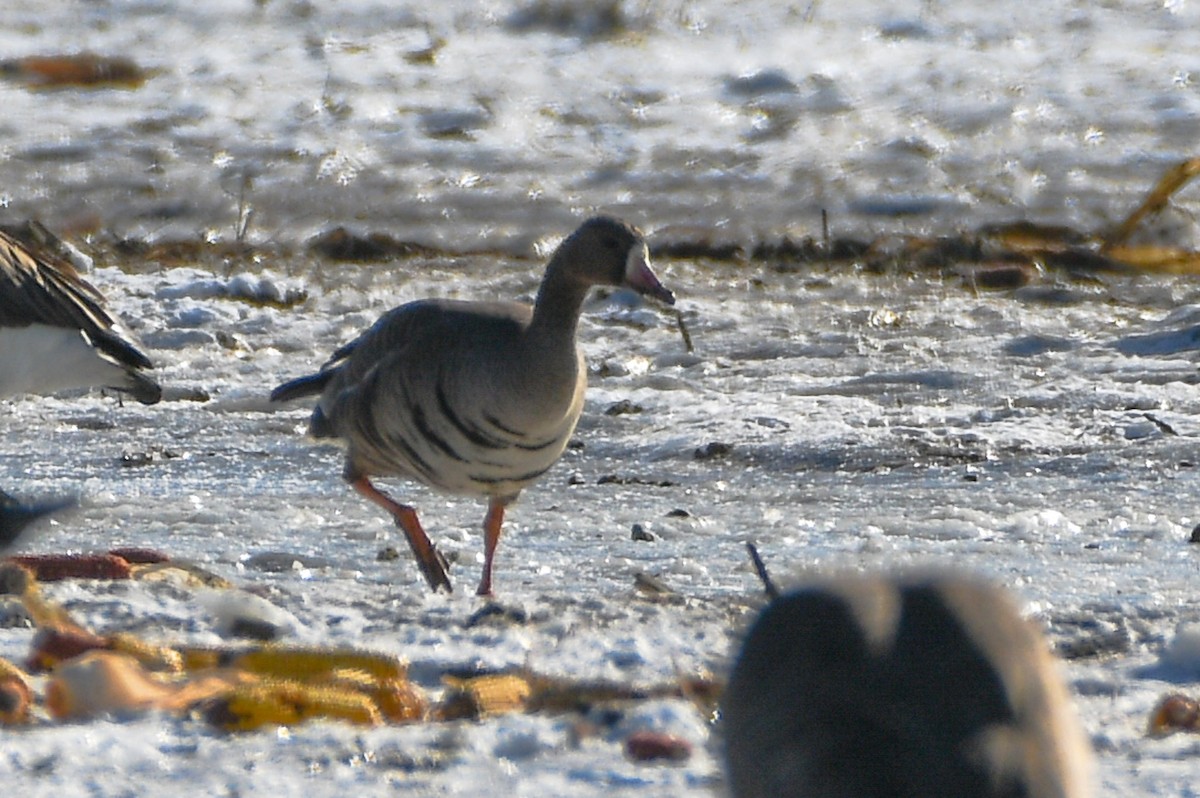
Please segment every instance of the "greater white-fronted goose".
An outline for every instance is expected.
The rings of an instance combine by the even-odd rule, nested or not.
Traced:
[[[70,389],[104,387],[129,394],[139,402],[151,405],[161,399],[161,387],[144,373],[153,365],[122,330],[117,320],[109,312],[99,291],[82,278],[71,264],[48,249],[0,230],[0,397],[24,394],[48,394]]]
[[[484,563],[478,594],[491,595],[494,556],[506,506],[559,459],[581,414],[587,371],[575,337],[583,300],[593,285],[624,286],[672,305],[675,299],[652,272],[646,242],[637,228],[611,217],[595,217],[585,222],[556,249],[548,264],[535,303],[424,300],[405,304],[387,313],[357,339],[337,350],[318,373],[285,383],[271,393],[274,402],[321,394],[309,426],[314,437],[339,437],[348,445],[343,476],[357,492],[389,512],[403,531],[430,587],[451,590],[445,561],[424,532],[413,507],[396,502],[372,485],[371,476],[404,476],[449,493],[486,497]]]
[[[936,796],[1082,798],[1090,795],[1092,752],[1044,639],[998,588],[958,574],[928,574],[901,578],[871,578],[853,574],[797,590],[774,601],[759,616],[745,640],[721,701],[728,782],[732,798],[859,798],[863,796]]]

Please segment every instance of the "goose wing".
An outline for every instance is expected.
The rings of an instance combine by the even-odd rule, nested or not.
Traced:
[[[43,248],[36,250],[7,231],[0,230],[0,326],[24,327],[35,324],[80,330],[96,348],[117,362],[136,368],[152,368],[150,360],[118,331],[118,322],[105,308],[103,295],[89,283],[65,260]]]

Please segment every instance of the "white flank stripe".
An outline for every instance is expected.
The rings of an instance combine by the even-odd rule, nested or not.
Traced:
[[[24,394],[48,394],[70,389],[124,385],[126,381],[125,370],[99,355],[78,330],[40,325],[32,325],[24,328],[0,327],[0,397]]]

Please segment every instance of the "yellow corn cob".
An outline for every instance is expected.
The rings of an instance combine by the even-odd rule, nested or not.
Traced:
[[[301,681],[327,680],[334,671],[349,670],[365,672],[377,680],[405,680],[407,673],[407,666],[395,656],[349,649],[332,649],[266,646],[232,656],[226,664],[264,676]]]
[[[299,722],[299,712],[294,705],[283,701],[274,693],[253,688],[247,688],[234,691],[205,703],[202,708],[203,717],[211,724],[225,731],[251,731],[268,725],[281,726],[293,725]]]
[[[335,678],[334,674],[351,671],[362,672],[375,681],[406,680],[407,666],[401,660],[390,655],[347,649],[333,649],[275,646],[263,646],[244,649],[228,649],[205,647],[184,647],[176,649],[180,656],[184,669],[188,671],[220,667],[231,667],[264,676],[297,681],[328,681]]]
[[[363,725],[376,725],[382,722],[379,711],[369,697],[353,690],[283,681],[277,681],[262,684],[239,687],[207,704],[204,715],[212,724],[229,731],[249,731],[269,725],[292,725],[314,718],[333,718]]]
[[[415,685],[405,679],[377,680],[364,671],[350,670],[338,670],[331,673],[330,678],[323,683],[331,687],[354,690],[369,697],[379,710],[386,721],[393,722],[400,722],[421,720],[426,715],[427,703],[423,694]]]
[[[493,674],[463,679],[445,676],[443,680],[451,689],[436,713],[441,719],[448,720],[466,717],[476,719],[492,715],[523,710],[531,694],[530,684],[523,676],[512,674]]]
[[[206,647],[180,647],[175,649],[181,659],[181,666],[186,671],[204,670],[225,666],[230,653],[221,649]]]
[[[150,644],[126,633],[115,633],[109,639],[109,648],[114,651],[128,655],[132,657],[145,667],[151,670],[178,673],[183,670],[183,660],[181,655],[176,651],[170,648]]]

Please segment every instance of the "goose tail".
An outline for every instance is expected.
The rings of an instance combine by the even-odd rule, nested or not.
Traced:
[[[275,402],[282,402],[321,394],[327,384],[334,374],[335,370],[325,370],[315,374],[303,376],[284,383],[275,388],[270,395],[270,401]]]

